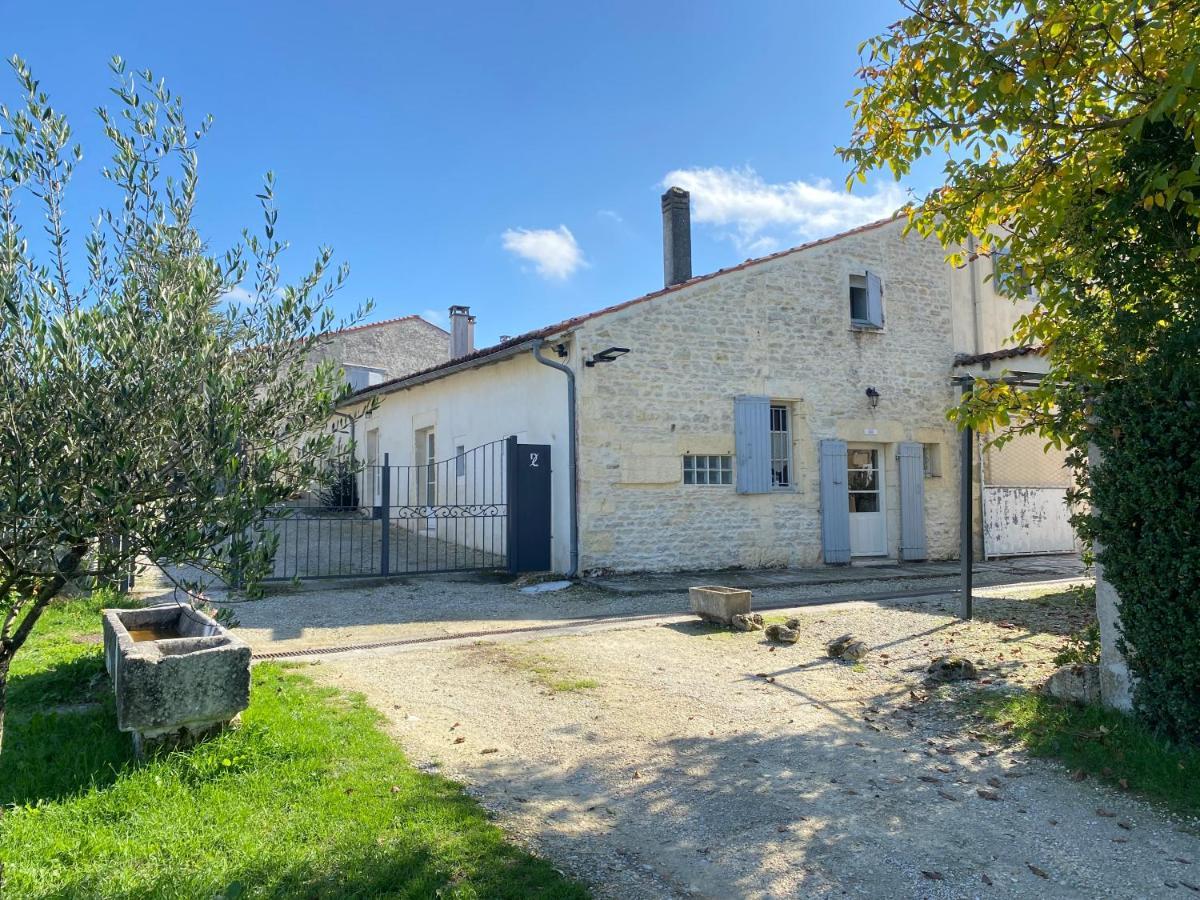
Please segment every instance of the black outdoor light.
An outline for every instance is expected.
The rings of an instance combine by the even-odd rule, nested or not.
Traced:
[[[873,385],[866,388],[865,394],[872,409],[877,408],[881,394]]]
[[[606,363],[613,362],[618,357],[629,352],[629,348],[619,347],[613,346],[600,351],[592,355],[592,357],[585,362],[585,366],[592,367],[598,363]]]

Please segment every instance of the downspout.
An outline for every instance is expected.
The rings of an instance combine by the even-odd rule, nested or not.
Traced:
[[[970,281],[970,296],[971,300],[974,331],[974,352],[977,354],[986,352],[982,345],[982,318],[980,308],[980,298],[976,272],[977,256],[977,249],[974,235],[968,235],[968,269]]]
[[[546,344],[545,339],[541,339],[532,348],[533,357],[541,364],[563,372],[567,379],[568,431],[569,509],[570,531],[570,569],[566,574],[569,579],[577,576],[579,567],[579,541],[576,420],[576,394],[575,373],[569,366],[546,358],[541,355],[541,350]]]

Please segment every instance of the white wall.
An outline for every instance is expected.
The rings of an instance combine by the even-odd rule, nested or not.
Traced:
[[[544,443],[552,446],[552,561],[555,571],[565,571],[569,565],[569,502],[566,384],[565,374],[539,364],[528,350],[515,357],[475,368],[384,396],[370,418],[360,420],[357,426],[360,458],[364,452],[366,431],[379,428],[381,456],[387,452],[391,466],[422,465],[426,460],[414,455],[414,436],[426,427],[434,430],[438,461],[452,458],[457,445],[470,449],[514,435],[523,443]]]

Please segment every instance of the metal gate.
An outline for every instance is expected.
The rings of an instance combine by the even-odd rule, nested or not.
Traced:
[[[404,466],[391,465],[385,453],[382,465],[333,465],[324,483],[305,496],[280,507],[265,527],[279,538],[271,580],[396,576],[408,574],[509,568],[510,503],[508,460],[516,439],[491,442],[440,461]]]

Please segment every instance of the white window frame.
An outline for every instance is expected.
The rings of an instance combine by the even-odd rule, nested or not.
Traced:
[[[867,282],[865,273],[850,273],[848,280],[850,319],[852,326],[863,328],[873,327],[869,318],[869,306]],[[863,317],[855,316],[855,290],[861,291],[861,304],[863,313]]]
[[[922,459],[924,478],[942,478],[942,449],[940,443],[922,443]]]
[[[682,480],[684,485],[695,486],[725,487],[733,485],[733,456],[728,454],[685,454],[682,458]],[[717,480],[712,480],[715,474]]]
[[[770,408],[769,431],[769,440],[771,451],[771,477],[773,490],[793,490],[795,485],[795,477],[793,463],[791,422],[792,418],[790,405],[785,403],[771,403]],[[783,455],[777,455],[776,442],[776,435],[782,435]],[[783,477],[779,478],[777,474],[780,464],[783,470]]]

